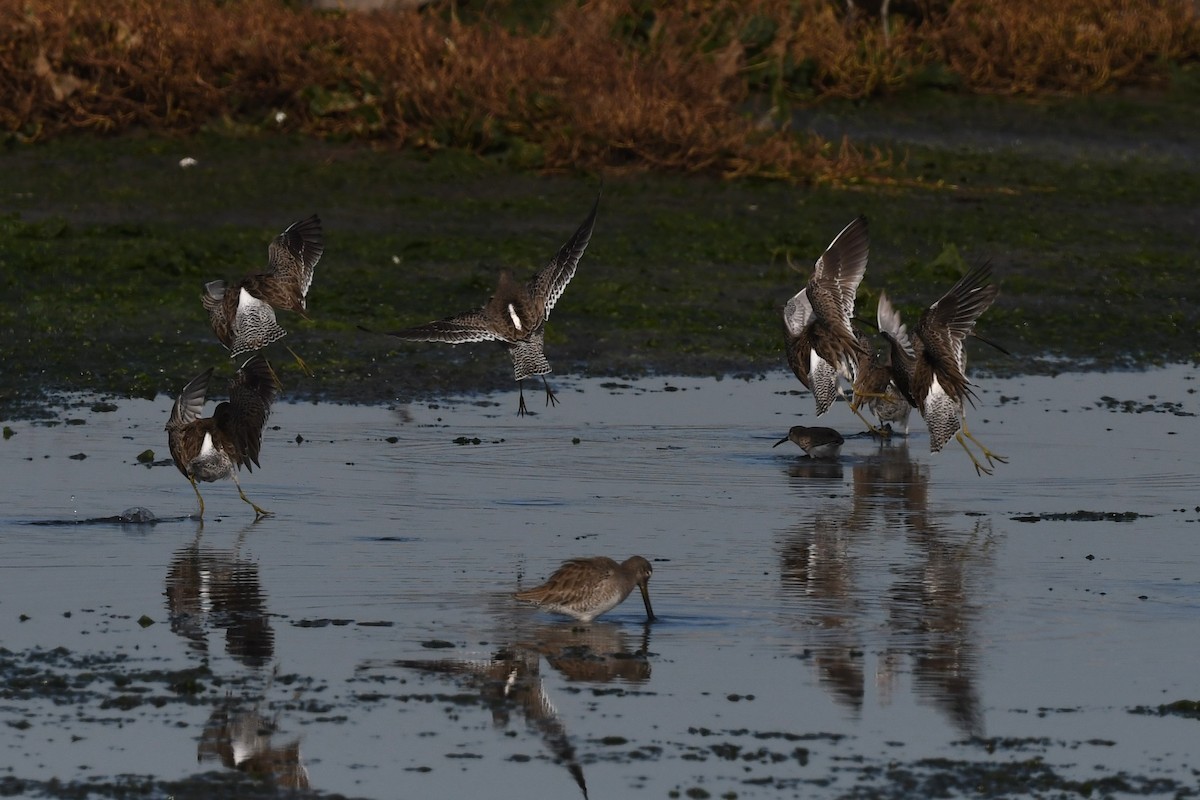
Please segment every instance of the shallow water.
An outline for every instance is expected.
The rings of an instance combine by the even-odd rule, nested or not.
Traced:
[[[171,401],[116,400],[116,411],[68,410],[58,425],[16,422],[0,450],[6,501],[1,511],[0,636],[7,689],[0,699],[0,776],[41,792],[52,778],[86,785],[148,777],[155,797],[177,782],[238,768],[262,780],[361,797],[576,796],[782,796],[1025,795],[1031,788],[1194,797],[1200,754],[1195,719],[1159,707],[1199,699],[1200,533],[1197,370],[1175,367],[1151,372],[984,380],[971,431],[1011,461],[980,479],[956,443],[932,456],[919,417],[907,443],[848,438],[839,462],[812,462],[791,444],[771,448],[792,424],[832,424],[849,436],[860,428],[843,404],[814,421],[811,398],[783,373],[752,381],[683,378],[557,382],[561,405],[518,418],[515,393],[392,408],[280,403],[265,435],[261,469],[241,476],[248,496],[277,515],[257,523],[231,483],[205,484],[206,522],[191,519],[196,497],[168,459],[163,428]],[[655,563],[649,592],[660,621],[647,627],[637,595],[587,629],[514,603],[507,593],[538,582],[569,556],[637,554]],[[162,518],[155,524],[96,522],[138,505]],[[159,465],[136,462],[149,447]]]

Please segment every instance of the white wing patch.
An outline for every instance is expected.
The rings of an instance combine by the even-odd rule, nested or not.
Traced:
[[[793,336],[800,336],[810,324],[814,317],[813,307],[807,295],[807,286],[791,298],[785,306],[784,313],[784,322],[789,333]]]

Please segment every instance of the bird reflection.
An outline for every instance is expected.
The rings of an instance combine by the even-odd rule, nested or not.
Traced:
[[[812,638],[804,643],[822,684],[837,701],[859,714],[864,701],[867,677],[865,653],[878,655],[875,677],[883,702],[888,702],[901,672],[911,669],[914,693],[943,712],[955,727],[971,737],[983,735],[983,713],[977,686],[978,657],[974,625],[979,609],[972,601],[982,572],[990,569],[990,535],[990,521],[980,517],[968,531],[950,524],[953,515],[930,507],[928,466],[910,459],[905,442],[881,446],[876,454],[854,463],[849,497],[814,493],[806,477],[788,473],[790,486],[804,498],[807,510],[780,544],[781,580],[784,590],[796,600],[805,618],[800,629]],[[903,562],[882,566],[875,551],[896,543],[895,532],[904,533]],[[882,641],[873,641],[881,629],[868,615],[882,607],[887,619]],[[891,583],[877,586],[881,574]]]
[[[428,673],[452,676],[478,692],[482,704],[491,711],[493,722],[497,727],[507,727],[514,712],[524,717],[529,728],[537,732],[557,762],[565,765],[585,799],[589,796],[585,776],[565,724],[544,688],[541,666],[543,660],[568,680],[595,683],[621,682],[639,684],[649,680],[651,669],[647,657],[650,627],[645,624],[639,641],[632,643],[624,627],[598,621],[587,626],[547,625],[514,636],[512,643],[496,650],[489,659],[397,660],[394,665]]]
[[[915,637],[922,645],[912,656],[915,691],[945,713],[960,730],[969,735],[979,737],[984,734],[983,713],[976,683],[978,656],[973,627],[979,609],[971,602],[975,567],[990,565],[991,522],[986,519],[978,519],[970,536],[931,529],[923,530],[910,529],[909,538],[917,547],[922,558],[902,566],[899,578],[891,587],[889,601],[889,629],[895,638],[906,642]],[[897,652],[911,651],[909,646],[897,646]]]
[[[823,504],[785,543],[781,555],[781,578],[786,589],[803,596],[821,633],[819,645],[813,649],[813,663],[817,666],[819,683],[831,690],[837,699],[857,712],[861,710],[864,692],[861,637],[854,623],[863,614],[856,591],[856,565],[849,539],[854,534],[841,521],[841,509],[834,503]]]
[[[927,526],[929,485],[929,465],[920,461],[913,461],[906,439],[882,444],[872,456],[855,464],[852,471],[853,503],[847,523],[853,530],[862,531],[873,527],[881,515],[887,527],[896,529],[911,527],[923,529]]]
[[[277,718],[268,718],[260,713],[260,703],[229,697],[213,711],[205,725],[198,747],[198,762],[213,761],[260,779],[270,780],[277,787],[291,789],[306,789],[310,787],[308,772],[301,758],[299,737],[278,746],[272,740],[277,731]]]
[[[241,545],[249,529],[242,531],[232,549],[220,549],[201,545],[202,524],[194,540],[174,553],[168,569],[165,592],[172,631],[188,640],[190,648],[202,654],[207,654],[209,629],[224,629],[227,652],[248,667],[260,668],[270,662],[274,649],[274,635],[260,583],[258,565],[240,556]]]
[[[198,745],[198,762],[216,762],[286,789],[309,789],[309,776],[301,758],[299,737],[279,745],[274,740],[278,727],[277,717],[269,717],[260,712],[267,688],[273,683],[273,673],[262,670],[274,657],[274,635],[259,578],[259,566],[241,555],[242,546],[253,524],[243,529],[229,549],[203,545],[203,521],[193,539],[174,553],[167,571],[165,592],[172,631],[187,639],[190,650],[205,658],[210,654],[209,629],[224,629],[226,653],[253,671],[247,680],[232,680],[229,685],[241,688],[241,697],[231,693],[215,708],[206,723]]]

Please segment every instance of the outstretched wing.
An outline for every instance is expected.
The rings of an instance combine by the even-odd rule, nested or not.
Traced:
[[[176,399],[168,423],[168,427],[181,428],[199,418],[204,406],[208,385],[213,371],[211,367],[189,381]]]
[[[539,319],[546,319],[576,272],[577,266],[589,243],[592,234],[600,200],[600,193],[598,193],[590,213],[568,241],[562,245],[555,257],[530,280],[530,293]]]
[[[841,231],[817,260],[814,273],[809,282],[812,302],[817,314],[832,325],[843,325],[849,330],[849,321],[853,316],[856,293],[865,273],[869,249],[869,237],[866,217],[860,215]]]
[[[482,311],[475,310],[425,324],[387,333],[388,335],[409,341],[420,341],[441,342],[455,345],[459,344],[489,341],[505,341],[491,330]]]
[[[783,316],[786,329],[791,336],[799,336],[811,323],[814,317],[813,304],[809,301],[807,287],[792,297],[785,306]]]
[[[171,413],[165,428],[168,433],[168,447],[174,463],[185,477],[189,477],[187,465],[198,450],[199,444],[194,437],[195,429],[188,427],[200,418],[213,369],[209,368],[189,381],[174,402]]]
[[[258,467],[262,436],[273,403],[278,394],[278,380],[268,361],[260,355],[254,355],[242,365],[231,380],[229,387],[229,401],[220,405],[214,415],[218,425],[234,444],[238,463],[252,472],[251,464]]]
[[[877,310],[877,324],[880,332],[888,335],[898,343],[908,355],[913,356],[913,349],[906,325],[902,323],[899,311],[895,309],[885,292],[881,290]]]
[[[978,318],[992,304],[999,292],[998,285],[987,283],[991,275],[991,265],[986,263],[972,269],[965,275],[921,316],[915,332],[925,346],[926,355],[937,362],[950,361],[961,371],[964,367],[962,351],[964,340],[972,331]]]
[[[304,299],[312,282],[315,268],[323,253],[323,233],[320,218],[316,214],[293,223],[273,240],[269,246],[268,259],[269,272],[278,280],[284,282],[301,297],[301,306],[305,307]]]

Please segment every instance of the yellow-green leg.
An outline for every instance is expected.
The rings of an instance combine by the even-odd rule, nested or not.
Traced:
[[[188,478],[199,502],[199,517],[202,521],[204,514],[205,507],[203,499],[199,491],[197,483],[193,477],[189,475]]]
[[[272,513],[258,506],[249,499],[244,492],[235,474],[231,474],[242,500],[252,506],[256,514],[256,520],[266,516],[272,516]]]
[[[964,435],[981,448],[982,453],[987,460],[990,466],[994,466],[994,462],[1008,463],[1008,458],[1000,455],[993,452],[971,434],[968,428],[965,417],[962,419],[962,434]]]
[[[303,373],[309,377],[315,377],[315,373],[311,370],[303,359],[289,346],[285,345],[285,347],[292,356]]]
[[[854,400],[848,403],[851,411],[866,425],[870,432],[884,439],[889,438],[891,434],[890,430],[878,428],[871,423],[859,410],[859,395],[856,394]]]
[[[991,475],[993,471],[990,468],[983,466],[971,451],[963,438],[963,431],[961,430],[955,434],[955,438],[960,444],[971,460],[976,470],[978,475],[982,476],[984,474]]]

